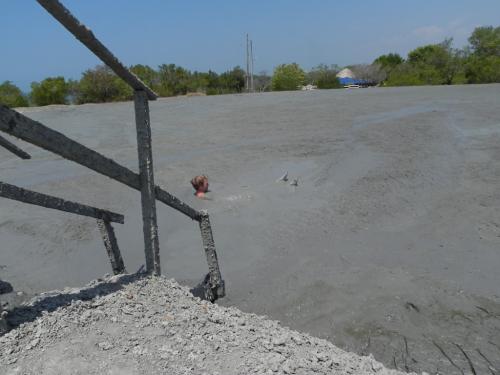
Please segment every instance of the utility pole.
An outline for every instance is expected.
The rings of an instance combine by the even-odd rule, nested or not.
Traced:
[[[255,91],[254,82],[254,65],[253,46],[253,42],[254,41],[250,40],[250,67],[251,65],[250,72],[250,82],[251,92],[253,92]]]
[[[246,88],[247,92],[250,92],[250,65],[249,46],[249,36],[247,32],[246,37]]]

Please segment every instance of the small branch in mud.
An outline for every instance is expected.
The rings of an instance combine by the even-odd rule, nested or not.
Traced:
[[[458,343],[454,343],[455,346],[462,352],[468,363],[472,373],[474,374],[472,375],[477,375],[477,374],[474,367],[472,362],[470,358],[464,350]]]
[[[476,305],[475,307],[481,311],[485,313],[490,317],[498,317],[498,314],[493,313],[488,310],[485,308],[481,306]]]
[[[407,356],[409,356],[409,352],[407,339],[404,335],[403,338],[405,346],[405,351]]]
[[[405,305],[405,307],[409,310],[413,310],[417,312],[420,312],[420,310],[414,303],[410,302],[406,302]]]
[[[404,336],[403,335],[404,347],[404,351],[402,351],[401,356],[404,363],[404,365],[405,371],[410,372],[410,369],[408,365],[408,358],[410,358],[415,364],[417,361],[415,359],[410,356],[409,351],[407,338]]]
[[[500,347],[498,345],[491,341],[489,341],[487,342],[494,346],[499,350],[500,350]]]
[[[367,342],[363,350],[362,349],[362,354],[364,355],[368,355],[369,353],[369,351],[368,350],[371,344],[371,337],[370,332],[368,335]]]
[[[481,349],[476,348],[476,350],[481,357],[488,363],[488,367],[492,375],[496,375],[497,373],[496,374],[497,369],[495,368],[493,364],[480,350]]]
[[[432,342],[438,349],[447,360],[456,368],[460,371],[462,375],[465,375],[463,371],[451,358],[444,350],[444,349],[433,340],[432,341]]]
[[[399,367],[397,366],[396,359],[395,355],[393,355],[393,364],[395,369],[398,370],[399,370]]]
[[[480,310],[484,312],[488,315],[492,315],[491,314],[487,309],[477,305],[475,307]]]
[[[468,321],[473,323],[474,321],[468,316],[463,312],[459,311],[453,311],[452,313],[453,319],[456,315],[457,316]]]

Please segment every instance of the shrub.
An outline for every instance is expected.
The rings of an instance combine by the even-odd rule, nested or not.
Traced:
[[[305,73],[299,65],[295,63],[290,64],[282,64],[275,68],[274,73],[272,79],[272,89],[276,91],[293,90],[298,90],[300,86],[304,84],[305,80]]]
[[[68,86],[64,78],[59,76],[60,77],[50,77],[45,79],[39,83],[34,81],[31,85],[31,92],[30,96],[32,101],[35,105],[42,106],[54,104],[67,104]]]
[[[0,86],[0,103],[5,105],[9,107],[25,107],[29,105],[28,101],[19,88],[13,84],[9,81],[4,81]]]

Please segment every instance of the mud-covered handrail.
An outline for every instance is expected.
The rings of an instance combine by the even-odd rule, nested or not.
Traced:
[[[141,196],[146,265],[147,272],[157,275],[161,274],[159,250],[158,228],[156,212],[156,199],[199,222],[202,240],[209,268],[208,281],[202,283],[203,297],[212,301],[225,295],[225,290],[219,267],[209,218],[207,212],[199,212],[164,190],[154,184],[154,175],[149,108],[148,100],[156,100],[158,95],[120,62],[94,35],[91,30],[84,25],[58,0],[36,0],[39,4],[131,87],[134,91],[134,103],[137,137],[139,168],[138,174],[93,150],[88,148],[64,135],[5,106],[0,105],[0,130],[88,168],[139,191]],[[114,271],[124,270],[123,261],[113,250],[116,240],[109,220],[98,219],[98,224]],[[19,156],[30,157],[6,140],[2,145]]]
[[[124,184],[136,190],[141,191],[140,175],[134,172],[105,156],[34,120],[12,109],[0,104],[0,130],[10,135],[37,146],[88,168],[94,171]],[[225,295],[225,287],[220,271],[208,213],[197,211],[160,187],[155,185],[154,192],[155,199],[199,222],[203,245],[209,268],[209,283],[203,283],[203,297],[209,300],[215,300]],[[157,255],[150,252],[146,252],[152,267],[159,262],[153,259]]]
[[[14,110],[0,104],[0,130],[10,135],[37,146],[88,168],[94,171],[124,184],[136,190],[141,190],[141,185],[139,175],[109,158],[71,139],[63,134],[52,129]],[[201,213],[191,207],[163,189],[159,186],[155,186],[156,199],[184,214],[194,220],[201,221]]]

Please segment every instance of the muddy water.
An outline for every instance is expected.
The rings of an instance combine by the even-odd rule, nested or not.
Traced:
[[[365,354],[371,353],[389,366],[407,370],[449,373],[472,372],[491,373],[490,368],[500,369],[500,213],[500,163],[500,85],[344,90],[166,99],[151,103],[156,181],[190,204],[210,211],[228,296],[220,302],[281,320],[283,324],[327,338],[344,348]],[[0,276],[27,293],[79,285],[110,270],[94,221],[3,200],[0,204]],[[105,178],[31,146],[18,143],[34,156],[31,161],[20,161],[0,149],[0,174],[3,181],[126,214],[126,223],[115,228],[128,270],[136,270],[143,262],[139,194]],[[136,170],[135,129],[132,103],[26,110],[29,116]],[[197,225],[167,207],[158,205],[163,272],[192,285],[206,272]],[[211,201],[195,201],[188,181],[199,172],[210,176]],[[287,171],[298,180],[298,187],[276,180]]]

